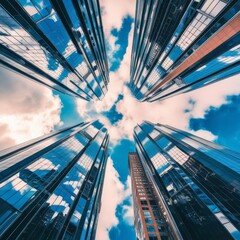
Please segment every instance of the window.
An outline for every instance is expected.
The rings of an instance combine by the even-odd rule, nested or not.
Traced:
[[[162,218],[160,218],[156,217],[155,219],[158,225],[159,224],[163,224],[164,222]]]
[[[150,212],[148,211],[144,211],[143,214],[144,212],[144,216],[151,216]]]
[[[158,226],[159,233],[160,232],[164,232],[165,231],[165,227],[163,226]]]
[[[151,238],[149,234],[149,240],[157,240],[158,239],[154,233],[155,236],[151,236]],[[161,238],[162,240],[162,237]]]
[[[153,224],[153,222],[152,218],[148,218],[150,217],[146,218],[145,219],[146,224]]]
[[[160,216],[160,213],[157,211],[153,211],[154,216]]]
[[[166,236],[161,236],[161,240],[168,240],[170,239]]]
[[[155,232],[154,227],[155,226],[147,226],[147,231],[150,232]]]
[[[157,205],[156,201],[154,200],[150,200],[150,205]]]
[[[141,203],[141,205],[147,205],[147,201],[140,201]]]

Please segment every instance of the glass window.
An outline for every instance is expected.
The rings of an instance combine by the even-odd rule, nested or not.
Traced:
[[[141,205],[147,205],[147,201],[140,201],[141,203]]]
[[[144,211],[143,214],[144,212],[144,216],[151,216],[150,212],[148,211]]]
[[[160,216],[160,215],[159,211],[153,211],[153,215],[156,216]]]
[[[149,240],[158,240],[158,239],[156,235],[157,234],[149,234]],[[162,238],[162,237],[161,235],[161,240],[166,240]]]
[[[147,231],[150,232],[155,232],[154,227],[155,226],[147,226]]]
[[[146,225],[147,224],[153,224],[153,222],[152,218],[148,217],[149,218],[145,218]]]
[[[150,205],[157,205],[157,202],[154,200],[150,200]]]

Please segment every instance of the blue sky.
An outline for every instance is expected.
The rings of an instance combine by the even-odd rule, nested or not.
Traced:
[[[116,37],[117,40],[115,42],[116,45],[120,45],[121,47],[113,54],[113,58],[115,58],[115,60],[111,62],[110,71],[114,72],[119,68],[120,64],[120,63],[123,59],[124,54],[126,53],[126,49],[128,45],[128,35],[131,29],[131,25],[134,20],[132,17],[128,16],[123,19],[122,25],[120,30],[113,28],[111,31],[111,35],[115,37]]]
[[[8,147],[44,134],[50,131],[84,121],[88,121],[98,119],[104,123],[109,131],[111,142],[109,151],[110,155],[107,168],[103,195],[102,210],[100,214],[97,239],[102,240],[110,239],[114,240],[136,239],[133,227],[133,218],[130,180],[128,170],[128,151],[134,151],[134,144],[132,140],[133,127],[144,120],[168,124],[193,133],[202,137],[233,149],[238,150],[240,141],[240,76],[236,76],[195,91],[173,97],[162,102],[148,103],[140,103],[132,95],[128,87],[129,79],[129,73],[135,5],[135,1],[120,0],[122,1],[101,0],[103,25],[106,39],[110,70],[110,76],[109,91],[102,101],[90,103],[53,91],[0,67],[0,132],[1,136],[0,143],[1,148]]]
[[[210,107],[206,112],[203,118],[190,118],[189,125],[191,129],[196,131],[200,129],[204,129],[211,132],[218,137],[215,142],[219,144],[235,150],[239,152],[240,134],[240,121],[238,121],[240,118],[240,95],[231,95],[226,98],[227,102],[219,107],[218,108]]]

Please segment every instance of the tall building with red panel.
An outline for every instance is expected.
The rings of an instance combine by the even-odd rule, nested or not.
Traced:
[[[179,0],[161,1],[137,0],[134,35],[131,60],[131,90],[138,100],[151,102],[165,99],[169,97],[196,89],[240,73],[240,61],[239,57],[240,49],[240,1],[236,0]]]
[[[140,160],[137,153],[133,152],[129,154],[129,167],[131,176],[131,180],[133,192],[134,218],[134,223],[137,239],[158,240],[181,239],[181,235],[176,231],[172,230],[167,222],[171,221],[170,220],[163,207],[165,205],[159,205],[159,201],[156,193],[154,189],[153,185],[147,176]]]

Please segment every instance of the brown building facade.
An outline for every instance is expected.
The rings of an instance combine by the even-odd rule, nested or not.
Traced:
[[[137,239],[142,240],[142,239],[151,240],[163,240],[174,239],[169,232],[168,226],[166,222],[167,220],[164,216],[164,210],[159,206],[158,199],[156,195],[155,191],[151,182],[144,171],[142,164],[136,152],[129,153],[128,161],[129,159],[129,167],[131,176],[132,190],[134,210],[134,223]]]

